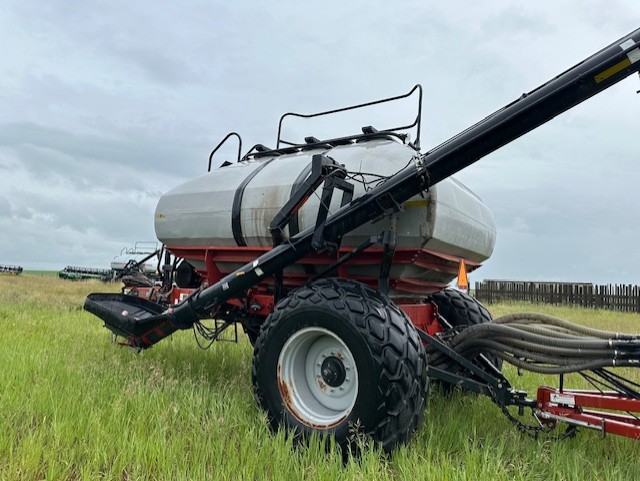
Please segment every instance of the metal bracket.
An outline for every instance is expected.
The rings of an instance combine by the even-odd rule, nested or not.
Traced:
[[[416,329],[420,338],[436,350],[446,355],[458,364],[477,379],[436,368],[428,367],[427,372],[430,378],[436,379],[459,386],[465,389],[487,395],[497,404],[502,407],[514,405],[518,406],[535,407],[535,401],[526,398],[526,392],[514,390],[508,380],[498,371],[491,373],[462,356],[437,338],[428,334],[420,329]]]
[[[390,214],[390,226],[389,230],[384,232],[383,240],[382,243],[384,247],[383,251],[378,282],[378,290],[387,295],[389,288],[389,280],[391,268],[397,244],[397,216],[395,212]]]
[[[352,201],[354,192],[354,186],[345,180],[347,173],[343,166],[330,157],[321,154],[317,154],[312,157],[312,165],[310,175],[293,194],[289,200],[272,220],[269,227],[273,240],[274,247],[282,243],[287,239],[284,233],[284,229],[294,215],[307,201],[320,185],[324,181],[314,232],[311,243],[314,250],[319,251],[325,250],[329,247],[336,248],[338,244],[338,239],[325,239],[324,230],[333,193],[336,188],[343,191],[341,208]]]
[[[339,164],[332,158],[321,154],[317,154],[312,157],[311,171],[308,177],[292,195],[291,197],[274,218],[271,222],[269,227],[273,240],[274,247],[282,243],[286,240],[284,233],[284,229],[294,214],[302,207],[324,180],[325,182],[325,189],[323,189],[323,198],[327,183],[325,179],[329,180],[337,176],[342,180],[346,176],[346,172],[343,166]],[[350,202],[353,195],[353,186],[349,184],[350,188],[350,196],[347,202]],[[322,211],[322,202],[320,207]],[[326,221],[326,213],[324,217]],[[343,197],[343,204],[345,200]]]
[[[323,189],[314,232],[311,244],[313,249],[318,252],[328,250],[334,251],[338,249],[340,239],[326,239],[324,231],[334,189],[337,188],[343,191],[343,196],[341,202],[342,207],[350,203],[353,197],[354,189],[353,185],[343,179],[347,171],[341,171],[334,171],[332,176],[326,178]]]

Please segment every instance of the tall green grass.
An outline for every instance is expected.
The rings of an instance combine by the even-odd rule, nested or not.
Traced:
[[[217,343],[204,353],[194,344],[191,331],[181,332],[140,355],[115,345],[99,320],[81,309],[87,292],[118,289],[95,282],[76,283],[26,274],[20,276],[0,276],[0,480],[64,480],[87,479],[131,480],[166,479],[379,479],[490,480],[511,479],[534,480],[637,479],[640,474],[639,443],[615,436],[602,440],[596,432],[580,431],[576,438],[559,441],[548,439],[531,440],[519,433],[488,399],[456,393],[450,397],[433,390],[426,412],[426,423],[409,444],[387,458],[374,450],[365,450],[361,459],[344,464],[337,450],[326,451],[319,439],[299,449],[284,434],[269,432],[264,414],[255,406],[250,383],[251,347],[242,334],[239,344]],[[549,308],[519,305],[492,305],[495,314],[526,310],[542,311],[601,328],[640,332],[640,316],[576,309]],[[522,377],[508,367],[507,374],[515,385],[533,392],[540,383],[554,383],[556,379],[527,374]]]

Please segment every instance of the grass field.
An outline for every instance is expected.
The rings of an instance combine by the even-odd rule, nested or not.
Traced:
[[[326,452],[319,441],[298,449],[281,432],[275,435],[268,430],[266,420],[253,401],[250,381],[251,347],[243,336],[238,345],[220,342],[204,353],[194,343],[191,331],[185,331],[139,355],[115,345],[99,320],[81,309],[86,293],[118,288],[94,282],[75,283],[51,277],[24,274],[20,276],[0,276],[0,480],[63,480],[86,479],[132,480],[233,479],[286,479],[503,480],[574,480],[635,479],[640,478],[640,443],[612,436],[602,440],[595,432],[579,431],[577,438],[555,441],[548,439],[532,440],[520,434],[487,398],[455,394],[450,398],[433,389],[426,413],[426,422],[408,446],[401,448],[388,458],[373,450],[365,451],[361,460],[344,465],[337,450]],[[493,315],[534,309],[605,329],[640,331],[640,316],[598,311],[513,305],[492,306]],[[533,392],[539,384],[555,384],[555,379],[529,374],[520,377],[509,367],[506,374],[516,386]]]

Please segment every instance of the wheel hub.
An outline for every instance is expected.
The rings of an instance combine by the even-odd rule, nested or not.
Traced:
[[[352,353],[339,336],[330,330],[318,327],[307,327],[293,334],[287,341],[280,352],[278,364],[278,382],[283,401],[289,411],[300,421],[315,428],[328,429],[338,424],[347,417],[353,408],[358,394],[358,372]]]
[[[338,387],[342,385],[346,378],[346,370],[342,361],[338,358],[334,356],[329,356],[323,361],[320,369],[322,378],[325,383],[331,387]]]

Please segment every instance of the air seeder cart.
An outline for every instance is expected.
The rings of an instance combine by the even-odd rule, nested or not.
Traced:
[[[163,285],[127,288],[123,294],[90,294],[84,306],[133,349],[146,349],[180,329],[191,329],[211,343],[227,328],[242,325],[254,347],[252,376],[255,394],[274,428],[284,426],[304,436],[316,432],[333,434],[339,444],[346,444],[355,425],[388,451],[407,439],[421,425],[430,378],[489,396],[521,428],[536,433],[560,421],[640,439],[640,387],[609,368],[639,365],[640,337],[596,331],[540,315],[511,316],[494,321],[484,307],[468,295],[446,288],[462,259],[473,269],[491,254],[496,234],[492,214],[470,190],[450,177],[458,171],[640,69],[640,28],[426,153],[420,151],[421,89],[418,85],[405,96],[311,115],[286,114],[281,118],[275,149],[256,144],[241,158],[242,140],[235,132],[225,137],[238,139],[238,160],[211,170],[217,146],[209,160],[210,172],[165,194],[158,203],[155,216],[156,234],[167,250]],[[419,97],[417,117],[409,125],[381,130],[364,126],[361,134],[323,140],[308,136],[303,142],[285,141],[282,135],[283,122],[290,117],[317,117],[411,96]],[[514,389],[500,371],[503,360],[532,371],[560,374],[559,388],[540,388],[534,400]],[[562,375],[578,371],[595,386],[593,391],[570,391],[563,386]],[[528,427],[506,409],[510,406],[531,410],[538,424]],[[405,132],[417,129],[413,143]]]

